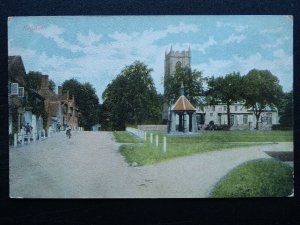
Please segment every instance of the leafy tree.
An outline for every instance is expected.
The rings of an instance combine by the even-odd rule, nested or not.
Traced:
[[[284,92],[279,105],[278,108],[280,119],[279,118],[280,127],[285,127],[292,128],[293,126],[293,91],[288,92],[286,93],[285,94]]]
[[[53,91],[55,90],[56,85],[54,81],[50,79],[49,82],[49,89]]]
[[[202,95],[203,91],[203,87],[202,74],[200,71],[194,70],[193,71],[188,67],[182,67],[178,64],[175,69],[175,73],[174,76],[169,76],[165,78],[165,92],[164,94],[166,103],[167,102],[173,102],[177,100],[179,96],[181,85],[182,82],[184,86],[184,94],[194,106],[198,106],[201,102],[201,100],[200,96]]]
[[[158,121],[160,116],[159,97],[156,91],[153,80],[151,76],[152,69],[150,69],[144,64],[136,60],[134,63],[124,68],[121,72],[107,87],[103,93],[102,97],[104,101],[103,105],[105,113],[113,129],[124,129],[127,124],[134,124],[136,125],[142,123],[154,123]]]
[[[239,73],[234,72],[229,74],[228,74],[223,77],[216,77],[218,78],[213,77],[208,80],[208,90],[206,93],[207,98],[206,99],[208,103],[208,104],[213,105],[218,103],[222,103],[226,104],[227,108],[227,118],[228,126],[230,126],[230,105],[231,105],[236,102],[241,100],[241,94],[242,90],[241,86],[242,78]]]
[[[84,127],[86,131],[87,130],[90,130],[93,125],[97,123],[99,123],[99,100],[95,92],[97,92],[95,90],[90,83],[86,83],[82,84],[75,79],[73,78],[74,79],[66,80],[62,85],[62,87],[64,91],[69,90],[70,95],[73,95],[75,99],[75,103],[81,113],[81,117],[79,117],[79,125]]]
[[[27,87],[36,91],[38,91],[39,90],[41,86],[42,74],[41,72],[33,71],[29,71],[27,75],[26,74],[25,79]]]
[[[264,110],[268,107],[273,108],[280,103],[280,98],[282,95],[282,88],[279,84],[279,81],[277,77],[273,75],[270,71],[266,70],[260,70],[254,69],[250,71],[249,70],[248,74],[243,77],[243,91],[242,95],[245,101],[245,106],[253,109],[256,119],[256,129],[258,129],[258,124],[260,116],[263,110]]]

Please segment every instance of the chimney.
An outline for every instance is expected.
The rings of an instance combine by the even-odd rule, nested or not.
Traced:
[[[62,95],[62,86],[58,86],[58,96],[61,97]]]
[[[48,89],[49,87],[48,75],[42,75],[41,80],[41,89]]]

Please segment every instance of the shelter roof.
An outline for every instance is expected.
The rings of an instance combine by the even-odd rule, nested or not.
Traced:
[[[176,102],[172,109],[172,111],[196,111],[196,109],[189,101],[184,95],[181,95]]]

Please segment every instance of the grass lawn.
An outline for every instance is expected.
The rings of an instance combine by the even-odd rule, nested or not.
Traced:
[[[139,165],[152,164],[177,157],[215,150],[219,150],[249,146],[260,145],[265,144],[261,142],[288,142],[292,141],[292,132],[290,131],[255,132],[248,132],[230,131],[224,132],[220,131],[208,132],[202,132],[195,136],[186,137],[178,136],[167,136],[167,153],[162,153],[162,138],[167,135],[164,133],[154,133],[153,138],[153,142],[155,139],[155,135],[159,135],[159,146],[158,148],[149,143],[149,134],[146,142],[136,138],[126,132],[114,132],[117,141],[121,143],[136,143],[134,144],[128,144],[120,146],[120,152],[126,159],[129,164],[135,162]]]
[[[142,141],[142,140],[137,138],[133,135],[129,134],[128,132],[122,131],[114,131],[113,133],[115,138],[117,142],[122,143],[141,143]]]
[[[290,166],[278,161],[267,159],[269,160],[256,160],[248,162],[239,166],[234,169],[220,181],[212,192],[210,196],[214,198],[218,198],[255,197],[286,197],[292,193],[293,186],[293,182],[292,169]]]

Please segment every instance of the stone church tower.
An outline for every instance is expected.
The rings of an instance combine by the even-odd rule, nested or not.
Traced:
[[[169,52],[170,53],[165,52],[164,73],[164,92],[166,92],[166,78],[175,74],[176,66],[187,67],[191,68],[191,55],[190,46],[187,51],[173,51],[172,46]],[[170,104],[166,102],[163,107],[162,119],[165,120],[169,119],[168,118],[168,108],[171,107],[167,104]]]
[[[165,56],[165,66],[164,75],[164,79],[165,81],[168,76],[173,76],[175,72],[176,68],[176,66],[187,67],[191,68],[191,55],[190,48],[186,51],[172,51],[172,45],[168,54],[166,51]]]

